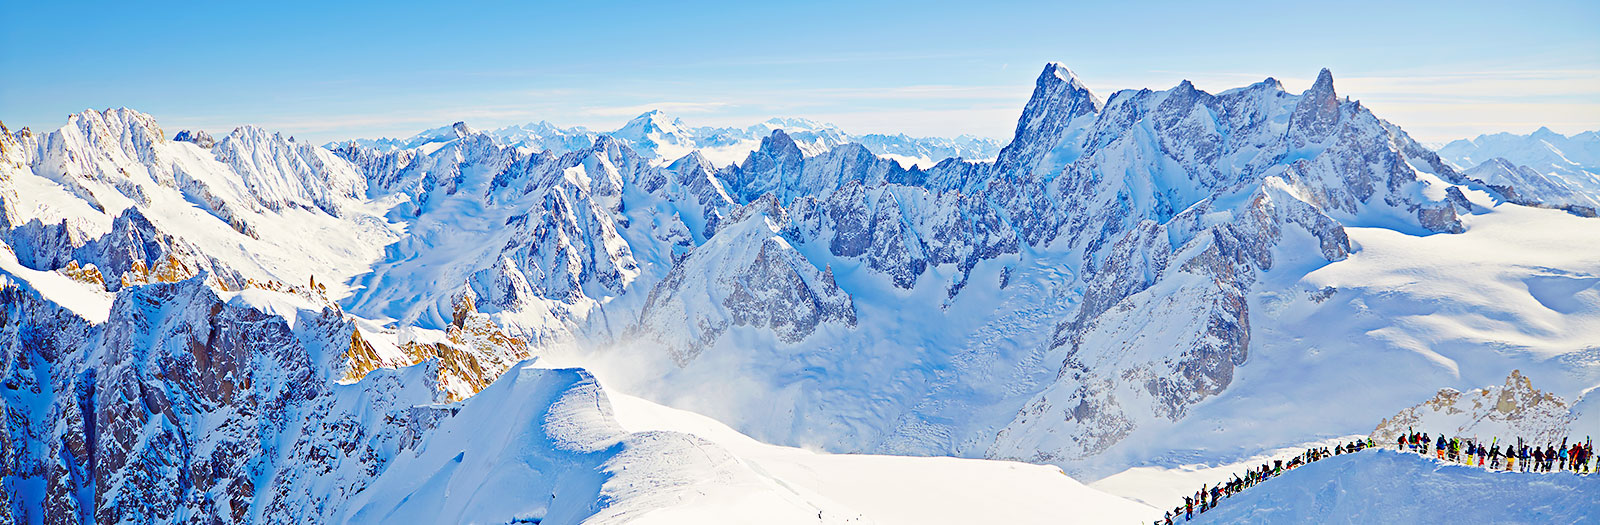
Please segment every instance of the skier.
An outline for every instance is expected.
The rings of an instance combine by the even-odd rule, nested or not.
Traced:
[[[1526,472],[1530,470],[1530,456],[1529,447],[1525,444],[1520,447],[1519,459],[1522,465],[1521,470],[1522,472]]]
[[[1490,459],[1490,469],[1498,469],[1501,455],[1500,447],[1496,446],[1492,446],[1489,453]]]
[[[1185,521],[1192,519],[1193,513],[1194,504],[1193,499],[1189,496],[1185,496]]]
[[[1443,434],[1438,437],[1435,449],[1436,453],[1436,457],[1440,460],[1444,460],[1448,443]]]

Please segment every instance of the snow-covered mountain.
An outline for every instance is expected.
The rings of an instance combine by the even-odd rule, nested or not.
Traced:
[[[1440,156],[1459,169],[1469,168],[1465,174],[1495,187],[1511,201],[1528,204],[1537,203],[1562,207],[1584,216],[1594,216],[1600,208],[1600,131],[1592,131],[1566,136],[1542,127],[1529,135],[1501,133],[1453,141],[1439,149]]]
[[[1464,173],[1337,90],[1326,69],[1307,92],[1289,94],[1273,78],[1213,95],[1190,85],[1098,95],[1063,65],[1044,68],[1010,142],[988,162],[952,158],[914,167],[830,127],[783,121],[717,134],[651,112],[610,134],[532,126],[486,133],[459,123],[398,142],[345,141],[322,149],[249,126],[218,139],[186,131],[169,140],[152,117],[126,109],[80,112],[55,132],[0,131],[0,291],[5,353],[4,516],[22,522],[47,514],[107,523],[155,515],[210,521],[384,521],[395,516],[430,516],[439,521],[677,521],[765,514],[760,521],[836,521],[918,515],[821,488],[816,472],[865,480],[836,455],[749,446],[748,440],[834,452],[1024,460],[1092,480],[1139,466],[1229,462],[1316,439],[1358,434],[1447,388],[1466,391],[1500,383],[1514,370],[1569,405],[1576,427],[1597,419],[1591,391],[1600,384],[1600,242],[1600,221],[1553,209],[1562,205]],[[1050,485],[1119,520],[1153,518],[1149,508],[1072,483]],[[653,429],[617,423],[606,388],[641,397],[648,413],[679,414]],[[960,479],[950,458],[881,458],[901,479]],[[1060,471],[981,461],[982,477],[1001,487],[1040,483]],[[686,422],[703,413],[737,430]],[[742,161],[711,160],[734,150]]]
[[[638,155],[662,166],[695,151],[718,168],[739,162],[775,130],[784,130],[806,153],[814,155],[848,143],[861,144],[874,153],[898,161],[907,166],[917,165],[928,167],[946,158],[992,159],[1002,145],[992,139],[968,135],[951,138],[877,134],[851,135],[831,125],[800,118],[775,118],[743,128],[725,127],[693,127],[656,109],[637,116],[612,132],[595,132],[582,127],[561,128],[544,121],[501,128],[487,133],[503,145],[525,148],[531,152],[547,151],[557,154],[588,148],[602,135],[616,139],[627,145]],[[454,138],[451,125],[425,131],[406,139],[358,139],[330,144],[330,149],[351,144],[381,150],[428,148]]]

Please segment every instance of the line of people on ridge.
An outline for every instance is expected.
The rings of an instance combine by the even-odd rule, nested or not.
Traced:
[[[1332,450],[1325,447],[1308,449],[1303,453],[1287,461],[1275,459],[1270,466],[1265,463],[1223,482],[1208,486],[1203,485],[1200,490],[1190,496],[1185,496],[1183,505],[1164,513],[1164,519],[1157,521],[1156,525],[1172,525],[1176,519],[1181,517],[1186,521],[1193,518],[1196,513],[1203,513],[1210,509],[1215,508],[1220,501],[1284,472],[1324,458],[1347,453],[1353,453],[1376,445],[1369,439],[1337,444]]]
[[[1552,442],[1545,443],[1545,448],[1529,444],[1519,437],[1516,444],[1499,445],[1496,437],[1487,446],[1474,438],[1457,437],[1448,439],[1442,434],[1432,440],[1427,433],[1408,432],[1399,436],[1396,441],[1399,450],[1434,456],[1442,460],[1506,471],[1535,472],[1568,471],[1586,474],[1594,472],[1594,450],[1591,437],[1580,443],[1568,444],[1568,438],[1563,438],[1559,448]]]

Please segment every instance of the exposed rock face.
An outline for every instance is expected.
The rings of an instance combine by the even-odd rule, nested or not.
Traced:
[[[739,209],[723,232],[678,264],[651,292],[637,325],[641,335],[664,345],[679,366],[686,366],[731,327],[748,327],[771,330],[780,341],[798,343],[826,323],[854,327],[857,318],[850,296],[836,286],[830,271],[819,272],[778,233],[786,219],[782,209],[771,197]]]
[[[1398,436],[1410,431],[1425,432],[1436,435],[1442,432],[1450,436],[1478,436],[1482,441],[1498,437],[1501,442],[1515,443],[1517,438],[1542,445],[1558,441],[1569,436],[1569,428],[1576,418],[1566,400],[1533,387],[1532,382],[1518,371],[1513,371],[1504,384],[1463,392],[1453,389],[1441,389],[1436,396],[1380,422],[1369,436],[1378,444],[1393,444]]]
[[[1035,89],[1019,120],[1012,142],[1001,150],[996,163],[1005,174],[1018,176],[1026,175],[1059,146],[1076,125],[1081,126],[1082,122],[1074,122],[1081,117],[1093,116],[1103,109],[1104,103],[1083,86],[1072,72],[1060,64],[1053,63],[1047,65],[1036,82]]]
[[[441,338],[420,339],[408,333],[397,337],[397,352],[380,353],[361,334],[360,329],[352,329],[348,353],[343,356],[344,371],[340,382],[357,382],[376,369],[409,367],[432,360],[437,360],[436,383],[448,401],[459,401],[478,393],[516,363],[533,357],[533,352],[526,341],[507,334],[485,314],[476,311],[475,296],[469,288],[458,296],[452,321]]]
[[[9,362],[22,364],[9,370],[10,381],[34,381],[31,388],[14,390],[4,401],[16,429],[35,436],[26,448],[7,455],[9,469],[20,474],[9,483],[37,483],[46,488],[42,517],[66,520],[83,519],[109,523],[179,515],[212,516],[229,521],[243,521],[254,497],[253,481],[274,454],[262,448],[288,429],[295,405],[327,393],[302,334],[337,332],[343,323],[335,309],[304,318],[294,328],[280,318],[224,302],[198,278],[176,283],[129,287],[118,294],[108,321],[94,326],[19,286],[8,289],[6,332],[41,334],[45,339],[14,339],[4,348]]]
[[[173,141],[190,142],[202,148],[208,149],[215,145],[215,140],[206,132],[202,130],[193,131],[187,130],[183,130],[174,136]]]
[[[1334,89],[1332,74],[1328,69],[1322,69],[1313,85],[1301,98],[1290,117],[1288,134],[1291,148],[1302,148],[1325,141],[1335,130],[1341,118],[1340,102]]]

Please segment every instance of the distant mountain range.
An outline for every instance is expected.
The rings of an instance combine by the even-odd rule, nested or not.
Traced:
[[[544,121],[502,128],[485,132],[501,144],[534,152],[548,151],[559,154],[591,147],[601,135],[619,140],[644,158],[661,165],[677,160],[691,152],[697,152],[713,166],[721,167],[743,161],[772,131],[782,129],[809,155],[816,155],[846,143],[859,143],[877,155],[897,160],[907,167],[918,165],[926,168],[947,157],[978,161],[993,159],[1002,145],[996,140],[968,135],[949,138],[875,134],[851,135],[832,125],[799,118],[774,118],[745,128],[723,127],[689,127],[681,121],[653,109],[636,117],[613,132],[595,132],[582,127],[561,128]],[[358,139],[329,144],[332,148],[352,144],[383,150],[424,148],[455,139],[455,126],[445,126],[425,131],[406,139]]]
[[[1527,135],[1501,133],[1454,141],[1439,149],[1440,156],[1460,169],[1467,169],[1468,175],[1496,186],[1516,188],[1509,197],[1515,200],[1536,202],[1569,207],[1578,212],[1593,215],[1600,206],[1600,131],[1590,131],[1568,136],[1553,132],[1546,127]]]

